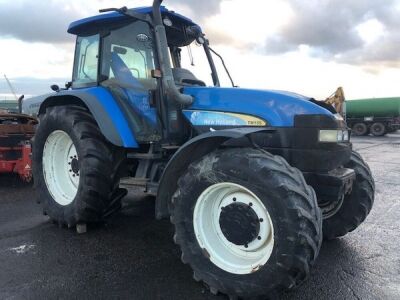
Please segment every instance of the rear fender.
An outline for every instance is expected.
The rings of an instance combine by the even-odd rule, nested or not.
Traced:
[[[166,166],[159,184],[156,203],[156,217],[160,219],[168,217],[170,214],[169,209],[171,199],[177,188],[177,183],[179,179],[187,169],[191,163],[199,159],[205,155],[215,150],[225,143],[231,140],[238,140],[249,136],[254,133],[263,132],[274,131],[274,129],[264,128],[252,128],[239,128],[215,131],[200,135],[190,140],[177,151]],[[251,139],[245,139],[240,143],[246,146],[252,145]]]
[[[105,138],[111,143],[117,146],[127,148],[137,148],[139,147],[134,135],[133,131],[130,127],[123,110],[119,104],[110,93],[104,87],[94,87],[85,89],[62,91],[45,99],[42,103],[39,110],[39,115],[45,113],[47,108],[50,107],[64,105],[78,105],[86,107],[90,112],[92,114]]]

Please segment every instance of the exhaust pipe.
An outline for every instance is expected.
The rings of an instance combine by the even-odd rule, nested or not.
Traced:
[[[174,80],[171,64],[169,59],[168,44],[167,40],[166,31],[162,21],[161,8],[161,4],[164,0],[154,0],[153,5],[153,20],[155,28],[156,43],[160,66],[162,73],[162,80],[165,87],[168,99],[173,99],[179,104],[186,106],[193,104],[193,97],[188,95],[182,94],[177,87]]]
[[[18,110],[19,114],[22,114],[22,105],[24,97],[24,95],[21,95],[18,100]]]

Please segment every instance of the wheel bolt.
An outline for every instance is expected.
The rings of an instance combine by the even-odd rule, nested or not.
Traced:
[[[74,177],[77,175],[73,174],[73,178]]]
[[[259,236],[256,238],[259,240],[261,240],[261,237]]]
[[[71,162],[67,163],[70,165],[71,165]]]
[[[235,196],[233,199],[234,202],[237,200]]]
[[[253,203],[249,203],[250,208],[252,205],[253,207]]]
[[[70,169],[69,172],[72,172],[72,169]]]
[[[261,222],[263,222],[263,219],[261,218],[258,220]]]
[[[248,244],[245,244],[244,247],[247,248],[248,248]]]

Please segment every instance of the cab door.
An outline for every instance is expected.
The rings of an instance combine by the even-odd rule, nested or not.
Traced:
[[[135,134],[135,138],[140,142],[150,142],[160,140],[161,136],[159,128],[159,121],[157,117],[156,108],[150,105],[150,91],[157,89],[157,80],[151,77],[151,70],[155,69],[154,47],[149,27],[145,22],[137,21],[113,30],[112,30],[102,38],[101,47],[101,52],[100,81],[102,86],[107,88],[111,92],[118,103],[123,106],[128,115],[128,119]]]

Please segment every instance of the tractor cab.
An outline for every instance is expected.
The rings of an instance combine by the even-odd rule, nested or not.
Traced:
[[[101,15],[77,21],[70,25],[68,32],[77,36],[76,58],[74,68],[73,87],[78,88],[90,86],[100,81],[115,79],[136,87],[148,89],[154,88],[156,83],[150,72],[156,68],[157,61],[156,48],[152,26],[144,21],[133,19],[115,12]],[[169,48],[171,52],[171,61],[175,69],[180,69],[180,56],[181,48],[189,45],[202,35],[201,28],[189,19],[165,8],[161,7]],[[132,11],[141,14],[151,14],[151,7],[133,9]],[[189,74],[189,72],[174,70],[177,75],[177,82],[185,81],[182,74]]]
[[[152,11],[152,7],[145,7],[126,11],[143,16],[141,20],[116,12],[109,13],[77,21],[70,25],[68,32],[77,35],[76,47],[72,83],[72,89],[83,89],[99,86],[104,87],[120,105],[126,107],[136,140],[141,143],[160,141],[163,137],[162,118],[168,123],[165,129],[169,133],[163,133],[170,140],[182,140],[185,133],[181,130],[184,126],[182,117],[177,111],[179,103],[171,104],[171,101],[159,101],[168,86],[163,85],[160,79],[169,75],[162,73],[162,65],[169,64],[167,68],[171,70],[174,83],[178,89],[187,86],[205,86],[206,84],[187,69],[182,68],[181,61],[181,52],[183,48],[197,41],[198,45],[203,44],[211,64],[212,76],[214,84],[219,85],[218,79],[212,59],[200,27],[187,18],[165,8],[161,6],[162,20],[165,27],[168,49],[168,61],[165,61],[165,53],[161,54],[156,50],[163,47],[157,44],[158,39],[154,36],[156,29],[148,18]]]

